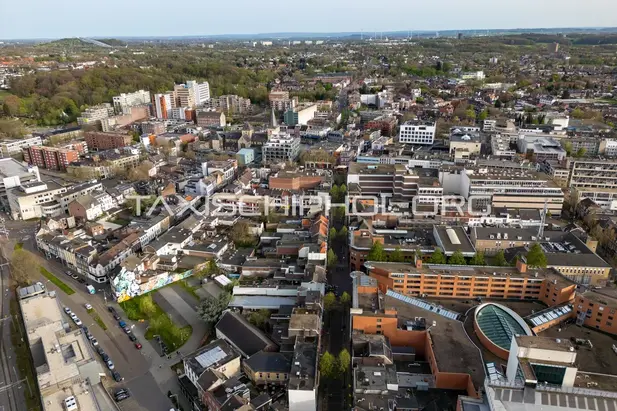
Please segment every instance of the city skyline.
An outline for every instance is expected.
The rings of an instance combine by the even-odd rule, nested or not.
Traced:
[[[497,11],[489,0],[474,0],[465,3],[443,0],[437,15],[433,4],[416,1],[387,0],[378,6],[385,13],[392,12],[392,16],[382,21],[374,19],[374,3],[364,0],[352,2],[346,0],[333,4],[324,0],[315,0],[310,8],[302,10],[302,20],[298,21],[288,7],[276,0],[268,0],[257,3],[241,0],[235,3],[203,4],[192,5],[190,13],[181,12],[171,19],[168,5],[160,0],[148,1],[136,0],[129,3],[113,0],[103,3],[88,2],[77,8],[65,0],[53,4],[40,0],[29,0],[25,2],[5,4],[0,19],[0,39],[47,39],[73,37],[166,37],[184,36],[247,35],[263,33],[316,33],[409,31],[474,30],[577,27],[617,27],[617,5],[604,0],[590,0],[583,9],[576,0],[534,2],[530,0],[521,0],[514,5],[501,6]],[[604,13],[597,13],[597,9],[604,9]],[[88,16],[97,15],[95,21]],[[136,24],[139,20],[149,24]]]

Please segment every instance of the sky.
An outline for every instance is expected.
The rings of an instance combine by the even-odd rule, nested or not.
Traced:
[[[617,0],[366,0],[199,0],[192,2],[159,0],[0,0],[0,39],[60,38],[71,37],[173,36],[265,33],[282,32],[326,32],[420,30],[532,28],[543,27],[617,27]]]

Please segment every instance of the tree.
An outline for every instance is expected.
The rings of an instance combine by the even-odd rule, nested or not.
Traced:
[[[532,267],[541,267],[543,268],[547,266],[547,260],[543,250],[539,243],[534,243],[529,250],[527,254],[527,264]]]
[[[218,321],[222,313],[227,307],[231,298],[231,294],[224,292],[219,295],[218,298],[211,297],[206,299],[202,301],[199,307],[199,313],[200,317],[204,320],[209,327],[213,327]]]
[[[332,227],[329,232],[329,241],[331,245],[335,240],[337,236],[337,231],[335,227]]]
[[[157,308],[156,310],[156,306],[153,301],[152,298],[151,294],[147,294],[142,296],[139,300],[139,310],[148,318],[149,318],[156,314]]]
[[[497,266],[507,266],[508,264],[506,258],[505,260],[505,255],[503,250],[499,250],[495,256],[494,260],[494,264]]]
[[[472,121],[476,119],[476,113],[474,108],[472,106],[465,111],[465,116],[468,120]]]
[[[0,137],[14,138],[18,138],[22,136],[26,133],[25,129],[23,125],[20,120],[4,119],[0,118]]]
[[[270,318],[270,311],[266,309],[260,309],[260,310],[252,312],[248,315],[248,319],[250,323],[263,330]]]
[[[351,365],[351,358],[349,353],[347,349],[344,349],[339,352],[338,357],[338,370],[340,374],[345,374],[349,369]]]
[[[346,244],[348,236],[348,230],[346,226],[344,226],[339,230],[338,237],[340,240]]]
[[[460,250],[456,250],[449,258],[448,260],[448,264],[455,265],[466,265],[466,261],[465,258]]]
[[[396,247],[394,251],[389,255],[389,261],[392,262],[404,262],[404,257],[402,251],[400,247]]]
[[[234,241],[235,245],[238,247],[250,248],[255,246],[257,242],[255,237],[250,231],[250,227],[249,223],[245,220],[240,220],[233,226],[230,232],[230,236]]]
[[[349,294],[347,292],[343,292],[340,298],[340,302],[345,305],[347,305],[351,302],[351,298]]]
[[[330,268],[332,268],[336,266],[338,262],[338,258],[335,253],[332,249],[329,249],[327,255],[327,266]]]
[[[328,311],[333,309],[336,305],[336,297],[334,293],[333,292],[329,292],[327,293],[326,293],[323,300],[324,304],[324,308]]]
[[[35,258],[30,252],[23,249],[14,250],[10,260],[11,278],[21,286],[32,284],[37,278],[39,274],[38,270],[38,266],[35,262],[34,264]]]
[[[339,188],[337,185],[333,185],[331,189],[330,190],[331,201],[339,203],[340,192]]]
[[[22,102],[20,98],[14,95],[9,95],[4,99],[3,106],[3,111],[6,116],[11,117],[19,116],[21,112]]]
[[[585,117],[585,115],[584,111],[579,108],[575,108],[571,113],[571,116],[576,119],[581,119]]]
[[[574,157],[575,157],[579,158],[584,156],[586,153],[586,149],[582,147],[578,149],[574,155]]]
[[[475,255],[472,258],[469,263],[471,265],[483,265],[487,264],[485,262],[484,253],[481,251],[477,251]]]
[[[481,111],[478,117],[478,120],[482,122],[483,121],[487,119],[489,114],[488,109],[485,108],[485,109]]]
[[[139,166],[132,168],[126,173],[127,178],[132,181],[148,180],[150,177],[149,172],[154,166],[153,162],[147,161],[142,162]]]
[[[378,241],[374,241],[372,246],[367,256],[366,261],[384,261],[385,257],[383,245],[382,243]]]
[[[494,104],[495,108],[501,108],[502,106],[502,104],[500,100],[496,100]]]
[[[436,248],[430,258],[430,263],[433,264],[445,264],[446,262],[446,258],[441,249],[440,248]]]
[[[334,356],[330,353],[327,350],[320,359],[319,366],[319,370],[323,378],[329,379],[334,378],[336,374],[336,360]]]
[[[572,151],[573,147],[571,142],[570,141],[566,141],[563,146],[563,147],[566,152],[568,156],[572,155]]]

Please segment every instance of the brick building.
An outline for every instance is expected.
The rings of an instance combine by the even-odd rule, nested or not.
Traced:
[[[132,141],[132,136],[126,134],[106,132],[88,132],[84,134],[86,142],[90,150],[105,150],[125,147],[131,145]]]
[[[68,165],[79,160],[80,151],[75,149],[40,146],[31,146],[33,147],[24,148],[23,151],[24,161],[29,164],[38,166],[40,168],[52,170],[66,170]],[[84,148],[82,145],[82,151]]]

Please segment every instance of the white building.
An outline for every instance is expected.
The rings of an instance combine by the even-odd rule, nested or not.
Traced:
[[[150,92],[145,90],[141,90],[131,93],[123,93],[118,96],[113,96],[113,103],[114,109],[117,114],[131,114],[130,108],[136,106],[150,104]]]
[[[300,137],[293,137],[287,134],[279,134],[277,135],[273,135],[269,141],[265,143],[262,149],[262,153],[263,163],[266,164],[289,161],[293,161],[298,157],[300,149]]]
[[[480,81],[485,79],[485,75],[483,71],[474,71],[476,72],[465,73],[460,76],[464,80],[476,80]]]
[[[155,94],[153,98],[153,109],[155,117],[161,119],[166,119],[171,118],[171,112],[175,104],[173,96],[169,92],[164,94]]]
[[[82,112],[80,117],[76,118],[79,125],[84,125],[97,123],[114,115],[114,107],[108,103],[103,104],[99,105],[88,108]]]
[[[429,122],[426,123],[414,121],[409,121],[400,126],[399,133],[399,143],[409,144],[430,145],[434,143],[436,128],[435,123]]]
[[[17,140],[12,140],[4,141],[0,143],[0,150],[3,156],[9,156],[21,153],[23,148],[35,146],[41,146],[42,142],[41,137],[37,136],[29,137]]]
[[[198,83],[194,80],[186,81],[186,86],[193,88],[194,92],[193,92],[196,105],[200,105],[210,100],[210,87],[208,82]]]

